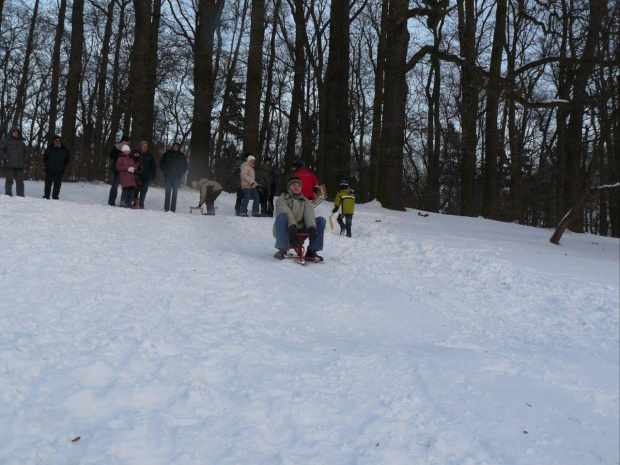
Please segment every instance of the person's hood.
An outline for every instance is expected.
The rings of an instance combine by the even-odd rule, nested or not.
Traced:
[[[12,133],[15,131],[19,132],[18,133],[18,139],[22,139],[22,133],[18,126],[12,126],[11,127],[9,130],[8,135],[12,137]]]

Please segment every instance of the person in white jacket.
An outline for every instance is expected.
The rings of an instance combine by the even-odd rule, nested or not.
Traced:
[[[259,213],[260,199],[257,188],[257,184],[255,180],[255,172],[254,168],[255,162],[255,157],[252,155],[248,155],[245,162],[240,166],[240,173],[241,185],[243,192],[243,199],[239,216],[244,217],[248,217],[248,205],[251,196],[253,200],[252,209],[252,216],[263,216]]]

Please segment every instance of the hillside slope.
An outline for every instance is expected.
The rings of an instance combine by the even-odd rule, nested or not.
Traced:
[[[108,185],[64,183],[60,202],[35,198],[43,184],[31,182],[26,185],[27,198],[0,197],[0,434],[0,464],[318,464],[619,464],[619,241],[588,235],[565,234],[560,248],[549,244],[550,231],[478,219],[388,211],[373,203],[357,206],[351,239],[326,231],[325,263],[302,266],[273,259],[272,218],[235,218],[232,195],[222,194],[215,217],[186,214],[199,195],[182,189],[176,214],[162,212],[163,190],[150,189],[144,212],[107,207]],[[327,218],[331,203],[316,209]]]

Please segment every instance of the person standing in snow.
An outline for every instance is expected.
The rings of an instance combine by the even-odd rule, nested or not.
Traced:
[[[245,162],[241,165],[240,170],[241,185],[244,195],[239,216],[245,217],[249,216],[247,211],[250,197],[253,199],[252,208],[252,217],[260,216],[259,209],[260,198],[256,189],[257,185],[255,178],[254,163],[255,165],[255,157],[250,154],[247,157]]]
[[[170,211],[175,212],[176,208],[177,195],[182,179],[188,168],[188,164],[186,156],[181,152],[179,143],[175,142],[170,150],[165,152],[160,161],[160,168],[164,174],[165,180],[165,196],[164,209],[166,212]]]
[[[200,192],[200,200],[197,208],[199,208],[206,203],[207,207],[207,211],[206,215],[215,216],[215,209],[214,202],[220,194],[222,190],[222,186],[215,181],[205,178],[198,181],[192,181],[192,187],[197,188]]]
[[[59,194],[61,187],[62,179],[66,168],[70,161],[70,157],[68,149],[62,143],[60,135],[54,135],[52,144],[45,150],[43,158],[45,172],[44,199],[50,199],[50,193],[53,199],[59,199]]]
[[[264,161],[269,167],[269,179],[270,177],[269,191],[267,205],[267,214],[270,218],[274,216],[274,200],[277,187],[278,176],[276,170],[275,166],[273,165],[273,161],[271,157],[265,157]]]
[[[302,189],[302,193],[307,199],[312,200],[315,198],[315,190],[319,183],[317,177],[311,172],[305,168],[303,162],[299,161],[296,161],[293,163],[292,176],[300,179],[303,185]]]
[[[340,188],[334,200],[334,207],[332,211],[332,214],[336,213],[340,207],[343,211],[337,216],[337,221],[340,226],[340,235],[346,234],[347,237],[351,237],[352,218],[354,213],[355,201],[355,195],[354,190],[350,189],[348,180],[344,179],[340,182],[339,188]]]
[[[5,185],[5,194],[12,197],[12,187],[15,180],[16,186],[16,190],[17,196],[24,197],[25,195],[24,181],[25,177],[25,170],[29,161],[29,156],[27,152],[27,147],[23,139],[21,131],[18,127],[14,126],[10,128],[9,132],[0,142],[0,160],[2,160],[6,178]]]
[[[134,160],[130,156],[131,149],[127,144],[122,147],[122,155],[118,158],[116,166],[120,177],[120,184],[122,188],[121,201],[120,206],[124,208],[134,208],[133,202],[135,189],[136,189],[136,183],[134,174],[136,167]]]
[[[270,189],[270,180],[271,166],[267,162],[267,158],[266,158],[256,172],[256,176],[255,178],[257,185],[256,189],[258,193],[260,201],[261,215],[264,216],[268,216],[268,200]]]
[[[120,184],[120,178],[119,173],[116,167],[116,163],[118,159],[122,154],[122,149],[123,145],[129,145],[129,137],[124,134],[121,138],[121,142],[113,147],[110,153],[109,157],[111,161],[110,168],[113,174],[112,184],[110,190],[108,202],[108,205],[112,206],[116,206],[116,200],[118,193],[118,187]]]
[[[239,157],[231,168],[227,175],[226,180],[226,185],[228,186],[232,183],[236,190],[235,214],[238,216],[240,215],[242,200],[243,202],[243,190],[241,186],[240,170],[241,166],[245,161],[250,153],[246,153],[246,154],[243,158]]]
[[[140,186],[139,191],[136,191],[135,198],[139,198],[139,202],[138,204],[140,209],[144,209],[145,198],[149,188],[150,182],[156,180],[156,164],[153,155],[148,150],[148,142],[142,141],[140,145],[140,151],[139,155],[140,159]]]
[[[273,257],[281,260],[286,257],[288,249],[304,243],[299,234],[300,232],[309,234],[309,244],[305,255],[306,259],[316,261],[323,261],[323,258],[316,253],[323,249],[323,239],[326,222],[323,217],[315,217],[313,205],[302,193],[302,181],[296,177],[292,177],[287,184],[287,191],[276,200],[275,219],[273,230],[273,234],[276,240],[275,246],[278,250]]]

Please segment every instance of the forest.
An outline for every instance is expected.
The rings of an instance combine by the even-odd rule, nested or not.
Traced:
[[[237,157],[251,151],[258,159],[271,156],[285,184],[294,161],[301,160],[335,195],[340,179],[349,179],[360,203],[375,199],[388,209],[416,208],[424,211],[485,218],[545,228],[563,228],[620,238],[620,2],[613,0],[72,0],[0,0],[0,129],[3,136],[13,124],[21,128],[32,157],[27,179],[41,179],[42,153],[58,133],[73,156],[65,179],[110,182],[109,153],[122,134],[129,134],[132,146],[148,140],[156,160],[176,140],[190,159],[187,182],[206,177],[222,182]]]

